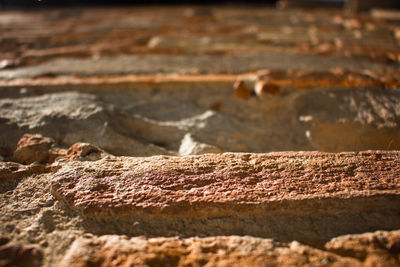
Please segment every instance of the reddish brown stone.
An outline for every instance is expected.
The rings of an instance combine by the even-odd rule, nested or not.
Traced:
[[[51,181],[53,194],[74,209],[81,210],[88,214],[103,212],[115,214],[145,214],[179,216],[225,216],[241,214],[309,214],[327,212],[331,214],[384,209],[399,210],[400,196],[400,152],[368,151],[370,152],[350,153],[288,152],[264,154],[208,154],[199,156],[177,157],[160,156],[144,158],[107,158],[93,162],[69,162],[53,176]]]
[[[234,92],[236,97],[246,100],[251,96],[253,90],[251,89],[253,88],[248,88],[243,80],[237,80],[234,85]]]
[[[54,161],[55,155],[52,155],[50,150],[54,146],[55,142],[52,138],[44,137],[38,134],[26,134],[18,141],[17,148],[14,153],[14,160],[20,163],[25,164],[30,164],[34,162],[45,163]]]
[[[104,151],[97,147],[88,143],[75,143],[68,149],[66,158],[67,157],[69,159],[81,159],[86,158],[92,154],[98,154],[104,152]]]
[[[68,150],[62,149],[56,145],[54,140],[52,138],[44,137],[39,134],[25,134],[20,140],[17,145],[17,148],[14,153],[13,160],[22,164],[30,164],[36,162],[44,164],[50,164],[54,162],[57,157],[64,158],[71,160],[96,160],[107,154],[103,150],[89,143],[74,143]],[[26,168],[19,164],[9,162],[11,163],[5,163],[0,167],[0,171],[6,176],[9,177],[19,176],[19,173],[28,173],[33,170],[44,171],[51,168],[50,166],[38,165],[33,165]]]
[[[300,266],[304,265],[317,266],[362,266],[361,262],[356,259],[343,257],[303,245],[295,241],[288,244],[275,242],[271,240],[251,237],[240,237],[236,236],[224,237],[192,238],[185,239],[173,238],[134,238],[128,239],[118,236],[103,236],[98,238],[81,238],[75,241],[61,262],[61,266],[72,266],[81,267],[94,265],[99,266]]]

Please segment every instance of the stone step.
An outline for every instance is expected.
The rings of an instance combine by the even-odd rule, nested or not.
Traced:
[[[114,233],[132,235],[151,235],[172,236],[177,234],[185,236],[202,235],[230,235],[235,234],[268,237],[280,240],[296,240],[308,242],[320,242],[342,234],[362,232],[381,229],[398,229],[400,225],[400,152],[369,151],[356,153],[289,152],[262,154],[235,154],[231,153],[181,157],[159,156],[144,158],[107,158],[94,162],[67,161],[51,180],[51,192],[59,200],[67,204],[70,209],[83,215],[88,225],[93,225],[88,231],[96,233]]]

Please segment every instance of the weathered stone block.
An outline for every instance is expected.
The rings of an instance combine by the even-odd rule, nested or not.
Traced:
[[[72,209],[79,210],[88,215],[109,215],[113,214],[128,215],[147,215],[189,217],[209,217],[257,214],[305,214],[326,212],[330,214],[385,209],[399,209],[400,197],[400,152],[369,151],[369,152],[332,154],[311,152],[256,154],[207,154],[199,156],[179,157],[160,156],[147,158],[108,158],[93,162],[68,162],[52,177],[52,192],[57,198],[66,202]]]

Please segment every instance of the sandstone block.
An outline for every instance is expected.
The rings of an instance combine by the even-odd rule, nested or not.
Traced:
[[[336,154],[312,152],[296,152],[261,154],[207,154],[198,156],[178,157],[161,156],[146,158],[108,158],[93,162],[68,162],[52,177],[52,192],[57,198],[66,202],[71,208],[82,211],[86,214],[125,214],[138,215],[143,214],[191,217],[210,217],[253,214],[306,214],[326,212],[330,214],[385,209],[399,209],[400,197],[400,152],[371,151],[356,153],[342,153]]]
[[[299,266],[303,265],[320,266],[362,266],[362,262],[356,259],[343,257],[294,242],[288,244],[275,242],[269,239],[233,236],[226,237],[190,238],[186,239],[174,238],[128,238],[117,236],[103,236],[98,238],[81,238],[75,241],[61,262],[61,266],[74,266],[78,267],[91,266],[94,262],[101,266]]]

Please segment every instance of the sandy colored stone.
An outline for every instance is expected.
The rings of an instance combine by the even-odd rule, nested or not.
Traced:
[[[55,141],[52,138],[44,137],[38,134],[25,134],[19,141],[17,144],[17,148],[14,152],[13,158],[16,161],[23,164],[29,164],[34,162],[45,163],[54,161],[56,154],[51,152],[52,147],[55,145]]]
[[[398,232],[400,228],[399,173],[399,151],[376,151],[338,154],[293,152],[264,154],[231,154],[176,157],[120,158],[107,154],[135,156],[202,154],[221,151],[263,153],[274,151],[297,151],[314,150],[331,151],[400,150],[399,33],[395,22],[375,18],[377,13],[347,16],[336,10],[277,10],[260,6],[254,7],[112,7],[105,8],[6,10],[0,12],[0,237],[0,265],[35,265],[35,258],[30,257],[30,248],[39,247],[44,256],[40,266],[81,266],[146,265],[243,266],[284,265],[399,266]],[[264,81],[256,90],[259,97],[252,97],[257,79]],[[236,80],[244,80],[245,91],[238,82],[234,93],[231,87]],[[27,133],[31,134],[15,151],[18,140]],[[391,232],[365,233],[377,230],[396,230]],[[386,19],[394,15],[384,12]]]
[[[28,166],[13,162],[0,162],[0,181],[10,179],[16,179],[28,176],[33,174],[49,172],[49,171],[54,170],[53,167],[47,166],[40,164],[34,164],[28,165]]]
[[[180,155],[179,150],[185,135],[190,134],[196,142],[216,147],[225,152],[247,152],[262,153],[274,151],[303,151],[314,150],[330,152],[376,150],[400,150],[400,133],[399,129],[400,107],[400,95],[397,89],[374,90],[356,89],[334,89],[326,90],[320,87],[314,90],[288,91],[286,85],[281,86],[282,93],[272,95],[268,93],[261,100],[256,97],[243,101],[232,96],[232,88],[206,87],[198,84],[199,88],[179,87],[149,90],[142,88],[126,90],[94,90],[89,94],[67,92],[50,94],[43,90],[44,95],[4,99],[0,100],[0,120],[5,122],[0,124],[0,147],[15,149],[15,145],[21,136],[27,133],[38,134],[52,138],[58,143],[64,146],[69,146],[77,142],[87,142],[115,155],[137,156],[168,155]],[[270,72],[270,78],[273,82],[279,73]],[[306,116],[313,119],[305,123],[300,119]]]
[[[83,160],[88,160],[88,159],[92,160],[96,160],[101,158],[105,153],[104,151],[97,147],[91,144],[87,143],[74,143],[67,151],[66,156],[68,159]]]
[[[21,177],[29,173],[28,168],[29,167],[13,162],[0,162],[0,176],[1,180],[10,179]]]
[[[15,151],[12,160],[14,161],[4,161],[4,158],[0,158],[0,180],[15,179],[25,177],[33,174],[37,174],[49,172],[54,172],[60,167],[59,163],[52,164],[57,159],[63,158],[70,160],[97,160],[108,155],[108,154],[96,146],[86,143],[76,143],[67,150],[59,147],[52,138],[44,137],[38,134],[25,134],[20,140]]]
[[[384,91],[379,91],[360,89],[348,90],[316,91],[308,93],[301,93],[296,99],[294,103],[295,108],[300,116],[297,118],[300,120],[306,116],[311,119],[307,122],[302,124],[306,126],[305,134],[314,148],[320,151],[351,151],[374,150],[380,149],[389,150],[398,150],[400,147],[400,129],[399,125],[400,111],[400,91],[396,89]]]
[[[314,266],[362,266],[361,262],[352,258],[341,257],[337,255],[303,245],[295,241],[288,244],[275,242],[269,239],[256,238],[247,236],[243,237],[236,236],[180,239],[180,238],[129,238],[118,236],[108,235],[100,237],[79,238],[75,241],[61,262],[61,266],[75,266],[80,267],[96,265],[101,266],[299,266],[307,264]]]
[[[344,37],[344,49],[331,48],[329,55],[343,55],[347,50],[356,51],[364,57],[368,57],[372,48],[379,57],[372,60],[378,61],[383,52],[389,48],[397,50],[392,35],[386,33],[391,25],[383,20],[375,20],[368,16],[346,18],[339,10],[320,10],[316,12],[304,10],[286,11],[282,12],[270,7],[230,7],[226,6],[222,9],[218,7],[210,7],[212,16],[188,16],[187,7],[154,7],[139,9],[133,7],[81,8],[79,13],[62,9],[40,10],[36,12],[3,11],[0,26],[5,35],[0,36],[3,46],[0,50],[3,59],[9,61],[4,64],[5,70],[26,65],[33,65],[51,60],[63,58],[105,58],[136,54],[145,55],[164,54],[168,55],[185,54],[196,52],[216,53],[226,53],[238,51],[242,54],[250,54],[258,50],[269,52],[300,53],[314,54],[319,52],[309,42],[315,40],[329,42],[337,37]],[[357,42],[351,35],[352,28],[336,27],[339,21],[360,20],[360,29],[364,30],[362,26],[373,23],[377,28],[372,35],[363,34],[361,40]],[[148,48],[149,40],[162,37],[158,48]],[[311,35],[307,30],[311,26],[314,30]],[[119,65],[109,67],[111,71]],[[186,27],[183,35],[182,24]],[[269,23],[264,22],[267,16]]]
[[[341,236],[333,239],[324,246],[329,251],[344,256],[353,257],[364,261],[366,266],[400,266],[400,230],[395,231],[379,231],[372,233],[357,234]]]
[[[207,154],[198,156],[176,157],[159,156],[144,158],[107,158],[94,162],[68,162],[52,178],[52,192],[55,197],[66,202],[71,208],[80,210],[87,214],[105,213],[114,214],[141,214],[214,217],[238,214],[303,214],[324,212],[328,209],[330,214],[383,209],[398,209],[400,201],[400,152],[370,151],[368,152],[335,154],[312,152],[296,152],[261,154]]]
[[[143,143],[130,136],[125,124],[134,125],[134,119],[114,112],[112,108],[93,95],[84,94],[73,92],[68,93],[54,94],[48,94],[32,97],[25,97],[17,99],[0,99],[0,147],[11,148],[15,149],[15,145],[24,134],[39,134],[54,139],[58,144],[70,146],[78,142],[89,142],[100,147],[105,150],[115,154],[130,155],[140,155],[169,154],[166,150],[151,144]],[[46,150],[48,145],[42,143],[38,149],[39,144],[31,144],[35,153],[42,149]],[[46,154],[42,155],[44,158],[40,158],[39,153],[34,156],[28,156],[37,160],[44,160]],[[25,154],[30,148],[24,148]],[[21,158],[24,163],[26,159]],[[47,143],[49,141],[41,141]]]

